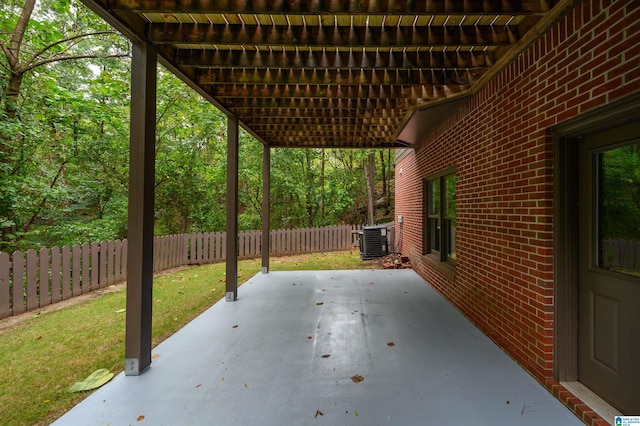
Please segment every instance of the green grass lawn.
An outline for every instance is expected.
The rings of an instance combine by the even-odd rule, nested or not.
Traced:
[[[27,314],[27,318],[7,328],[0,329],[0,425],[20,425],[49,424],[87,396],[88,392],[71,394],[67,390],[77,381],[82,381],[96,369],[105,368],[116,374],[123,370],[124,361],[125,293],[124,286],[120,286],[107,293],[70,306],[41,313]],[[225,292],[225,263],[186,268],[154,278],[153,333],[153,346],[158,344],[223,297]],[[270,259],[270,271],[287,270],[321,270],[375,268],[375,262],[362,262],[357,251],[302,255]],[[239,281],[244,282],[260,271],[261,265],[258,259],[239,261]]]

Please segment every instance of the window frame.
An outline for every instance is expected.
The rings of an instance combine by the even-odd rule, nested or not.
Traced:
[[[452,247],[455,247],[455,241],[452,241],[452,235],[449,224],[457,219],[457,208],[454,217],[448,217],[446,180],[452,176],[456,178],[456,184],[455,193],[457,199],[457,176],[455,167],[451,167],[429,176],[424,179],[424,189],[423,216],[424,220],[423,229],[423,254],[434,261],[455,267],[456,261],[454,256],[448,256],[452,251]],[[438,193],[436,199],[433,194],[434,186],[437,186]],[[433,221],[436,220],[435,241],[433,233]],[[435,203],[439,204],[436,209],[433,208]],[[450,231],[444,232],[446,226]]]

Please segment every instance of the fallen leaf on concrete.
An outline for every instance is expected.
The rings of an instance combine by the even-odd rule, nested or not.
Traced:
[[[316,419],[319,415],[322,416],[325,414],[323,413],[319,410],[317,410],[314,417],[316,417]]]
[[[234,329],[239,327],[240,326],[236,324],[237,325],[233,325],[232,329],[233,327]]]
[[[389,342],[388,341],[387,346],[391,347],[395,346],[395,343],[393,342]]]
[[[154,354],[153,356],[152,354],[152,359],[157,359],[161,356],[158,354]]]
[[[359,415],[358,411],[356,409],[355,414],[355,416],[358,417]]]
[[[145,416],[144,415],[140,415],[139,417],[138,415],[137,421],[139,422],[143,420],[144,420]]]
[[[363,381],[364,379],[365,378],[359,375],[355,375],[351,377],[351,380],[355,383],[359,383]]]
[[[95,389],[100,387],[109,381],[114,377],[114,373],[109,372],[109,370],[105,369],[99,369],[95,371],[82,382],[76,382],[69,390],[70,393],[85,391]]]
[[[201,387],[201,384],[199,384],[194,387],[197,388]]]
[[[323,302],[317,302],[316,305],[319,306],[323,305]]]
[[[332,355],[328,354],[324,354],[326,355],[322,355],[322,358],[328,358]]]
[[[376,283],[372,281],[368,283],[371,285],[374,285]]]
[[[311,340],[312,338],[312,336],[308,336],[307,339]]]

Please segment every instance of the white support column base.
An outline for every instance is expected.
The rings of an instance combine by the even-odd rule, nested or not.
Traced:
[[[132,358],[128,358],[126,359],[125,360],[125,366],[124,371],[126,376],[138,376],[148,369],[148,366],[141,370],[140,369],[140,363],[138,359]]]

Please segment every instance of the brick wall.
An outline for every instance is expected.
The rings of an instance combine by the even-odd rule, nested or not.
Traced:
[[[544,384],[553,376],[553,181],[551,126],[640,90],[640,8],[635,1],[593,1],[584,2],[570,12],[477,94],[436,132],[420,143],[412,153],[400,158],[396,168],[396,214],[404,217],[402,251],[410,257],[416,270],[515,359]],[[455,274],[433,267],[422,254],[423,203],[422,184],[424,177],[455,165],[457,176],[457,264]]]

